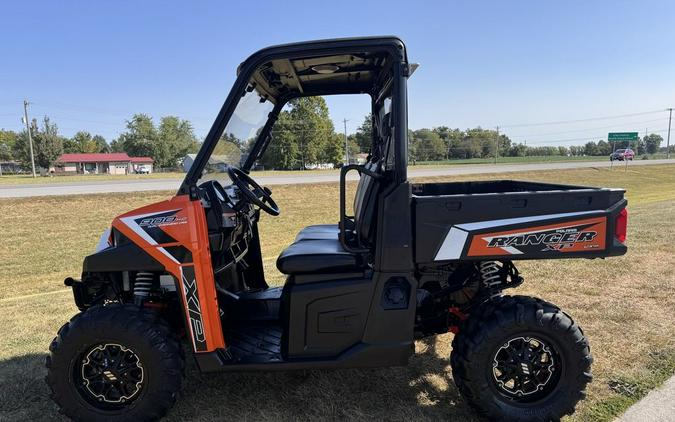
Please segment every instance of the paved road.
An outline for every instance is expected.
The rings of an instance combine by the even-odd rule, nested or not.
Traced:
[[[169,190],[177,190],[181,181],[177,179],[140,179],[116,181],[112,180],[102,181],[95,181],[13,185],[0,185],[0,198],[7,198],[83,194]],[[414,178],[421,177],[444,176],[489,173],[501,173],[540,170],[559,170],[579,168],[610,167],[609,161],[597,162],[569,162],[522,164],[501,164],[455,165],[447,167],[410,167],[409,172],[409,177]],[[257,181],[264,185],[299,184],[330,182],[337,182],[339,177],[338,172],[328,172],[324,174],[312,172],[305,175],[295,173],[287,175],[263,176],[256,177]],[[670,163],[675,165],[675,160],[641,160],[630,162],[629,166],[638,166]],[[353,181],[357,176],[355,172],[351,172],[348,178]]]
[[[636,404],[627,410],[623,416],[615,420],[615,422],[671,422],[675,421],[675,377],[673,377],[660,388],[651,392]]]

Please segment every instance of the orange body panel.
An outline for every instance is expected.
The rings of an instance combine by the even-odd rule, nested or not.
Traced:
[[[210,253],[205,212],[201,201],[191,201],[187,195],[180,195],[168,200],[142,207],[119,216],[113,221],[112,226],[131,240],[164,266],[167,272],[171,274],[177,279],[184,310],[195,352],[208,352],[225,347],[222,331]]]

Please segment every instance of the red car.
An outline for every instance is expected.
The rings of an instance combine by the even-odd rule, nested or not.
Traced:
[[[617,160],[621,161],[626,160],[633,160],[635,156],[635,152],[631,149],[630,148],[628,149],[619,149],[610,154],[610,161]]]

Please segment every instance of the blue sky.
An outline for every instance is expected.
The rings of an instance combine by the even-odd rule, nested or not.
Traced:
[[[67,137],[81,129],[104,135],[109,141],[124,129],[124,120],[136,112],[145,112],[157,118],[171,113],[193,121],[198,137],[204,136],[235,78],[235,67],[253,51],[272,44],[321,38],[385,34],[399,35],[407,43],[410,60],[422,64],[409,83],[409,118],[411,129],[444,125],[461,128],[501,126],[512,139],[534,145],[578,144],[612,131],[629,130],[659,132],[665,137],[668,116],[662,109],[675,106],[675,2],[625,1],[509,2],[410,1],[268,2],[225,2],[119,1],[111,2],[30,2],[4,2],[0,38],[0,128],[20,130],[23,98],[31,100],[30,117],[50,116]],[[336,128],[342,130],[342,118],[348,119],[348,132],[356,130],[368,108],[367,98],[335,98],[329,101]],[[515,126],[619,115],[629,116],[580,122],[526,126]]]

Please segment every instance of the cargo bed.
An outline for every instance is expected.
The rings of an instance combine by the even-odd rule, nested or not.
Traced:
[[[510,180],[412,184],[412,201],[415,237],[415,261],[419,264],[461,260],[508,259],[543,259],[580,257],[593,258],[626,254],[626,248],[619,239],[625,229],[626,203],[623,189],[601,188]]]

